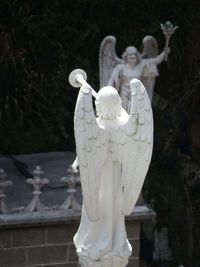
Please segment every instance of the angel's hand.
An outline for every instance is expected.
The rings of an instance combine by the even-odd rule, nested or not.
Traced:
[[[78,173],[78,169],[77,169],[79,165],[77,157],[76,158],[72,165],[72,169],[75,174]]]
[[[164,50],[167,55],[170,54],[171,50],[171,48],[169,47],[165,47]]]
[[[89,84],[85,84],[81,86],[81,89],[83,93],[88,94],[92,89],[90,85]]]

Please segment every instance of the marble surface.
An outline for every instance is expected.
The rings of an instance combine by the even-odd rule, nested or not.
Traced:
[[[81,87],[78,96],[74,116],[74,123],[77,157],[75,164],[75,169],[79,165],[83,197],[83,206],[81,220],[79,228],[74,238],[74,240],[81,267],[87,267],[91,266],[98,267],[125,267],[128,263],[128,259],[132,253],[132,248],[127,238],[125,227],[125,215],[131,215],[142,188],[143,183],[150,163],[153,145],[153,118],[151,104],[145,88],[140,80],[134,79],[130,80],[131,103],[129,115],[122,107],[122,101],[116,89],[111,86],[104,86],[96,95],[88,83],[75,70],[70,75],[69,79],[71,84],[77,86],[73,79],[76,78]],[[92,94],[95,98],[95,105],[96,109],[94,112],[92,101]]]

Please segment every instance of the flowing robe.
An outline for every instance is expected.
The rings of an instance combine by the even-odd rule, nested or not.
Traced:
[[[122,168],[121,163],[113,159],[113,153],[111,153],[112,147],[112,142],[109,143],[107,157],[101,171],[99,187],[99,220],[95,222],[91,222],[88,217],[84,204],[83,205],[81,222],[77,233],[74,238],[74,241],[79,257],[89,259],[94,261],[103,260],[109,260],[113,261],[116,258],[120,259],[123,265],[118,266],[124,266],[128,263],[128,259],[132,252],[132,248],[127,239],[125,227],[125,218],[121,211],[122,209],[122,196],[123,190],[121,176]],[[104,124],[105,129],[110,133],[111,142],[117,132],[111,126],[121,124],[121,123],[117,118],[114,122],[99,120],[99,124]]]
[[[125,63],[121,64],[117,64],[115,68],[114,68],[110,78],[108,82],[108,85],[115,87],[119,93],[121,97],[122,101],[122,106],[129,114],[131,105],[131,100],[130,81],[134,78],[141,80],[144,84],[146,88],[150,100],[152,103],[153,95],[153,91],[156,77],[160,75],[159,74],[157,66],[159,64],[163,61],[165,56],[165,52],[162,52],[161,54],[154,58],[148,59],[143,59],[137,64],[133,67],[131,68],[127,68]]]

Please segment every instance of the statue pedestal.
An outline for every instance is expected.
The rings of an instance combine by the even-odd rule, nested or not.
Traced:
[[[140,236],[141,225],[146,222],[150,221],[154,221],[156,216],[155,212],[144,204],[142,205],[137,205],[134,209],[133,213],[125,218],[125,222],[127,235],[128,240],[132,247],[132,253],[130,257],[125,258],[114,256],[107,258],[102,257],[100,261],[92,261],[80,253],[78,253],[79,259],[79,263],[81,267],[126,267],[124,266],[131,267],[139,267],[140,263]]]
[[[61,267],[65,265],[70,266],[78,267],[78,259],[73,242],[73,237],[77,230],[80,219],[80,212],[60,210],[56,210],[50,211],[28,213],[0,214],[0,227],[1,245],[0,250],[2,266],[7,267],[11,266],[15,267],[20,266],[26,266],[26,259],[31,265],[42,264],[46,267],[56,262],[56,266]],[[126,217],[126,230],[129,241],[133,247],[133,252],[129,259],[128,267],[139,267],[140,257],[139,259],[140,243],[140,228],[142,223],[155,218],[155,214],[152,210],[145,206],[136,206],[135,210],[130,216]],[[7,257],[13,253],[20,255],[27,253],[27,257]],[[11,244],[11,235],[13,239]],[[35,256],[37,251],[37,258]]]

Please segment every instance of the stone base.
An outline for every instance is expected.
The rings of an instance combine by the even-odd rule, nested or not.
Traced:
[[[81,266],[82,267],[123,267],[127,266],[128,262],[128,259],[124,258],[118,257],[113,256],[112,258],[103,258],[98,261],[93,261],[88,258],[83,256],[79,256],[79,263]]]

